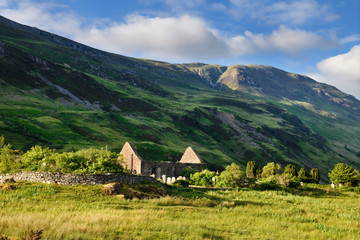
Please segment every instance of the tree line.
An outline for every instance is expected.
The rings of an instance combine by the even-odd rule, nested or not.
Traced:
[[[320,180],[320,171],[316,168],[311,169],[309,173],[302,167],[298,172],[294,164],[290,164],[286,165],[283,172],[280,175],[281,166],[274,162],[270,162],[263,167],[258,166],[255,161],[248,162],[245,172],[238,164],[234,163],[226,167],[224,171],[219,174],[213,171],[205,170],[198,172],[190,168],[184,169],[181,175],[188,178],[188,183],[181,181],[174,183],[180,185],[187,185],[189,184],[208,187],[232,187],[255,186],[261,188],[275,188],[280,185],[292,187],[298,186],[302,183],[314,183],[318,184]],[[328,176],[333,183],[341,185],[355,186],[360,179],[359,171],[348,165],[343,163],[339,163],[335,165],[334,169],[329,171]]]

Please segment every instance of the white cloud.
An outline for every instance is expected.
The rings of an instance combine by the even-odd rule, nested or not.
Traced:
[[[76,40],[98,47],[105,48],[108,50],[123,53],[131,54],[139,52],[147,57],[159,59],[186,60],[190,60],[194,58],[201,59],[216,57],[226,57],[229,53],[229,49],[225,42],[214,34],[204,21],[201,19],[188,16],[183,16],[176,18],[152,18],[135,15],[128,18],[125,23],[117,24],[105,29],[98,29],[94,28],[89,30],[79,32],[76,36]]]
[[[259,34],[248,31],[235,36],[226,36],[218,30],[212,28],[201,18],[184,15],[177,17],[148,17],[137,15],[128,16],[124,22],[105,22],[101,24],[88,23],[63,7],[56,5],[37,3],[27,0],[20,0],[16,9],[0,9],[0,14],[13,20],[65,36],[88,45],[112,52],[133,56],[174,62],[185,61],[198,61],[257,54],[279,52],[294,55],[301,55],[302,52],[310,49],[326,47],[332,45],[333,41],[327,40],[318,34],[298,29],[291,29],[283,25],[269,34]],[[191,7],[201,3],[205,0],[188,0],[183,3]],[[179,1],[165,0],[170,4],[178,4]]]
[[[341,90],[348,93],[353,95],[359,99],[360,99],[360,44],[354,46],[349,52],[328,58],[321,61],[317,65],[318,72],[314,73],[308,75],[318,81],[327,83],[335,86]]]
[[[70,36],[80,29],[80,18],[69,12],[63,11],[58,11],[59,7],[61,8],[61,5],[56,5],[48,3],[35,3],[31,1],[27,0],[23,0],[18,2],[17,8],[12,9],[8,8],[0,9],[0,15],[21,23],[25,24],[49,31],[68,36]]]
[[[330,7],[325,4],[319,4],[317,1],[313,0],[285,1],[279,1],[269,4],[265,1],[237,0],[230,0],[233,6],[231,13],[237,18],[241,18],[245,16],[249,16],[253,19],[270,24],[282,24],[299,25],[303,24],[308,23],[314,20],[319,21],[325,21],[327,22],[332,21],[338,18],[338,16],[332,13]]]
[[[246,31],[244,36],[239,35],[229,40],[229,44],[236,53],[237,51],[239,55],[260,52],[283,52],[295,55],[307,50],[314,48],[324,48],[329,47],[335,44],[332,40],[327,40],[316,34],[312,32],[305,31],[297,29],[289,29],[284,25],[280,25],[278,29],[274,30],[271,34],[267,35],[261,34],[256,34]]]

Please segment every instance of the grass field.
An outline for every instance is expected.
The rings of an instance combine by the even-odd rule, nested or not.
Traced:
[[[360,194],[357,192],[333,190],[327,187],[309,186],[299,189],[283,189],[271,191],[262,191],[246,189],[214,191],[186,189],[168,189],[169,196],[156,199],[130,200],[104,194],[101,186],[65,186],[28,183],[15,183],[10,185],[0,185],[0,239],[33,239],[37,232],[42,230],[41,239],[359,239],[360,231]]]

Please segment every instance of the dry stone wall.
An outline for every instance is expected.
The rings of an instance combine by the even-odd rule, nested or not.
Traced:
[[[63,185],[92,185],[105,184],[113,182],[122,182],[130,184],[139,184],[145,181],[150,181],[156,184],[162,184],[157,180],[153,178],[148,176],[130,175],[126,175],[117,173],[99,174],[88,174],[84,175],[70,174],[57,173],[43,172],[16,172],[18,173],[4,174],[0,175],[0,183],[4,182],[8,179],[13,179],[16,181],[24,181],[46,183],[50,184],[55,183]]]

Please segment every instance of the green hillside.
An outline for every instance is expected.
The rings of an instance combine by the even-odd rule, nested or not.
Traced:
[[[331,86],[319,83],[307,77],[282,71],[273,67],[251,65],[230,67],[197,63],[191,64],[174,64],[126,57],[97,50],[47,32],[21,25],[0,17],[0,132],[14,148],[25,150],[36,144],[57,149],[61,151],[89,147],[109,146],[113,151],[119,151],[126,140],[133,143],[144,160],[178,160],[186,147],[193,146],[212,170],[220,170],[229,163],[236,162],[243,166],[252,159],[263,165],[271,160],[281,164],[294,163],[297,167],[320,168],[323,180],[327,179],[327,172],[338,162],[344,162],[360,169],[360,102],[355,98],[342,92]]]

